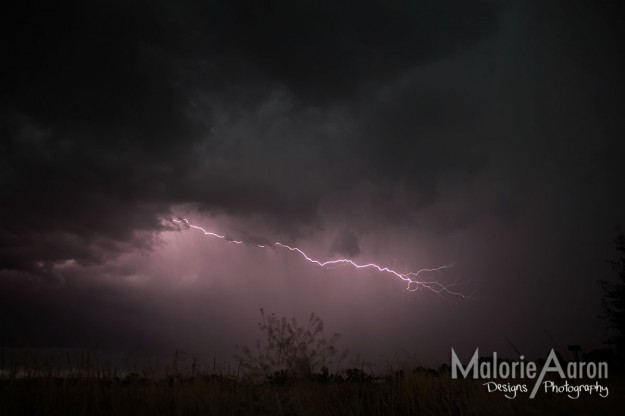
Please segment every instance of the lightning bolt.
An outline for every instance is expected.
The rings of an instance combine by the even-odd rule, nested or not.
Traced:
[[[444,284],[434,281],[421,280],[419,276],[429,273],[438,272],[453,267],[453,263],[433,268],[426,268],[415,271],[404,273],[399,272],[387,267],[372,263],[359,264],[350,259],[344,258],[323,261],[311,257],[300,248],[290,246],[280,242],[275,242],[272,244],[255,244],[258,248],[278,247],[298,254],[307,261],[320,267],[324,268],[337,265],[345,265],[350,266],[356,269],[373,269],[379,272],[392,275],[403,281],[407,284],[406,291],[414,292],[420,289],[427,289],[439,295],[445,294],[468,298],[472,297],[459,292],[452,289],[465,283]],[[208,231],[202,227],[191,223],[186,218],[172,219],[173,223],[183,223],[188,227],[202,232],[204,235],[221,239],[227,242],[239,245],[248,243],[242,240],[236,240],[227,236]]]

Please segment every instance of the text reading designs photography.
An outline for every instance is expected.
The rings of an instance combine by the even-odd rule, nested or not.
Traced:
[[[556,393],[566,393],[569,398],[576,399],[582,394],[597,394],[605,399],[609,393],[608,387],[599,383],[598,379],[608,379],[608,362],[594,362],[572,361],[563,366],[552,348],[539,373],[537,363],[530,361],[525,362],[525,358],[522,354],[517,361],[506,361],[497,359],[497,352],[493,353],[492,359],[484,360],[479,360],[479,352],[477,348],[467,365],[463,366],[452,347],[451,352],[451,379],[458,379],[458,372],[466,379],[469,375],[474,379],[488,380],[484,383],[489,392],[503,392],[506,398],[513,399],[517,397],[517,393],[528,393],[528,386],[522,381],[529,380],[535,380],[529,398],[533,399],[541,388],[547,394]],[[543,380],[548,373],[557,374],[562,382],[558,383],[551,380]],[[569,384],[569,380],[593,380],[594,384]],[[519,380],[519,383],[498,383],[493,379],[506,380]]]

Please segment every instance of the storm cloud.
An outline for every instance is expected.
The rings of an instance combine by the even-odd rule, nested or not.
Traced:
[[[336,108],[341,103],[366,101],[385,82],[410,68],[432,62],[495,33],[497,10],[489,3],[470,5],[460,1],[452,7],[434,2],[362,3],[358,5],[279,2],[182,2],[178,4],[129,2],[65,3],[40,7],[26,3],[5,14],[5,86],[2,101],[3,169],[4,217],[13,223],[3,234],[3,268],[32,271],[41,270],[36,265],[73,258],[83,262],[97,262],[128,246],[139,247],[151,244],[148,234],[162,229],[157,219],[168,216],[171,204],[194,203],[205,209],[313,221],[319,201],[336,187],[331,178],[347,173],[347,183],[379,179],[362,176],[369,155],[353,153],[352,144],[366,149],[373,138],[354,137],[360,121],[352,111]]]

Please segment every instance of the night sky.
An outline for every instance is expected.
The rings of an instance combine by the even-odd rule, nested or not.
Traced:
[[[609,334],[600,318],[602,290],[596,279],[616,277],[606,261],[616,255],[613,243],[617,225],[625,225],[625,84],[625,47],[618,39],[624,8],[616,2],[552,1],[548,2],[464,1],[298,2],[300,1],[110,1],[30,3],[2,7],[0,128],[0,346],[94,350],[113,354],[170,354],[177,348],[226,363],[239,345],[254,342],[260,308],[304,321],[312,311],[323,317],[328,332],[341,332],[340,346],[371,360],[405,360],[434,365],[449,361],[451,348],[517,357],[506,338],[529,357],[545,356],[553,345],[565,352],[570,343],[598,349]],[[454,263],[451,268],[422,275],[423,279],[450,285],[467,297],[421,289],[411,292],[395,275],[346,266],[318,267],[297,254],[270,244],[277,241],[299,247],[318,260],[348,258],[360,263],[374,262],[402,273]],[[172,221],[180,218],[246,244],[236,245]]]

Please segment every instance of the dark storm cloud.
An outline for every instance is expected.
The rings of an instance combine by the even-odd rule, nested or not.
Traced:
[[[191,202],[207,210],[243,214],[254,212],[281,220],[314,218],[320,198],[338,185],[331,179],[341,171],[337,166],[344,157],[357,168],[343,179],[354,181],[369,164],[368,156],[351,153],[351,140],[326,131],[300,145],[302,132],[317,121],[329,122],[326,116],[300,116],[300,111],[332,105],[356,100],[403,71],[436,60],[491,36],[496,29],[497,11],[492,2],[380,2],[340,3],[271,1],[265,2],[61,2],[50,6],[20,1],[3,12],[3,83],[0,107],[2,216],[9,220],[2,225],[0,259],[3,268],[42,274],[56,262],[73,259],[85,264],[100,262],[132,247],[150,247],[152,231],[163,229],[158,217],[170,215],[171,204]],[[276,89],[289,98],[281,111],[264,116],[262,107]],[[424,101],[416,104],[430,112],[425,130],[442,126],[443,109]],[[214,130],[237,130],[246,117],[257,120],[247,126],[246,137],[222,140]],[[273,134],[272,119],[292,121],[295,127],[277,131],[282,137],[263,136],[263,128]],[[391,138],[392,147],[401,155],[410,142],[397,135]],[[379,139],[369,136],[359,146],[373,140],[375,150]],[[228,120],[221,123],[218,115],[224,114]]]
[[[231,3],[217,11],[212,8],[205,14],[212,17],[209,27],[204,21],[202,25],[210,40],[218,45],[214,50],[222,57],[233,57],[235,62],[240,60],[258,70],[271,81],[284,84],[298,95],[326,99],[349,94],[361,86],[398,74],[401,70],[430,61],[467,46],[493,33],[496,25],[496,10],[491,2],[466,3],[461,1],[444,4],[434,1],[417,2],[403,1],[379,2],[375,1],[351,2],[306,2],[274,1],[258,2],[251,7],[247,1]]]
[[[342,255],[348,258],[356,258],[361,252],[357,236],[353,233],[349,231],[343,231],[337,235],[331,245],[330,249],[333,253],[337,253]]]

